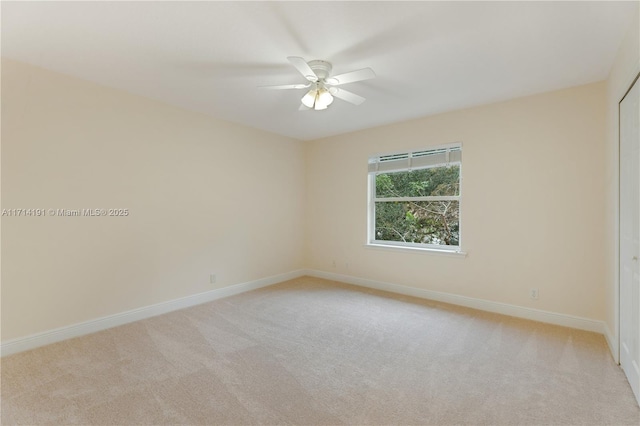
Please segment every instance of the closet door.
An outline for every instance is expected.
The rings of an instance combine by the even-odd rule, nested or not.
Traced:
[[[620,130],[620,315],[620,362],[640,405],[640,276],[639,271],[640,243],[640,83],[637,79],[619,104]]]

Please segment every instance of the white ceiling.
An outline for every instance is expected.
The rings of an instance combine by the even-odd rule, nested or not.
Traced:
[[[617,50],[639,4],[636,2],[193,2],[1,2],[2,56],[61,72],[237,123],[304,140],[309,140],[448,111],[606,79]],[[298,111],[304,90],[263,90],[256,86],[306,82],[287,61],[288,55],[333,62],[335,74],[371,66],[378,78],[340,86],[368,99],[358,107],[337,99],[326,111]]]

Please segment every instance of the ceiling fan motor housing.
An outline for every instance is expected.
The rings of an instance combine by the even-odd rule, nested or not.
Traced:
[[[329,77],[333,65],[329,62],[321,60],[313,60],[308,62],[309,67],[314,71],[319,80],[323,80]]]

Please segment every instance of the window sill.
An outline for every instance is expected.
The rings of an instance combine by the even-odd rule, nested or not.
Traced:
[[[463,258],[467,256],[467,252],[453,250],[439,249],[427,248],[411,247],[391,245],[370,243],[366,243],[365,248],[377,250],[397,251],[401,251],[417,253],[421,253],[446,256],[454,257]]]

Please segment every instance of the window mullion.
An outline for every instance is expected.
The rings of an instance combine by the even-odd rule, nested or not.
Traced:
[[[373,199],[376,202],[402,202],[425,201],[459,201],[461,196],[457,196],[432,196],[410,197],[387,197],[381,198],[377,197]]]

